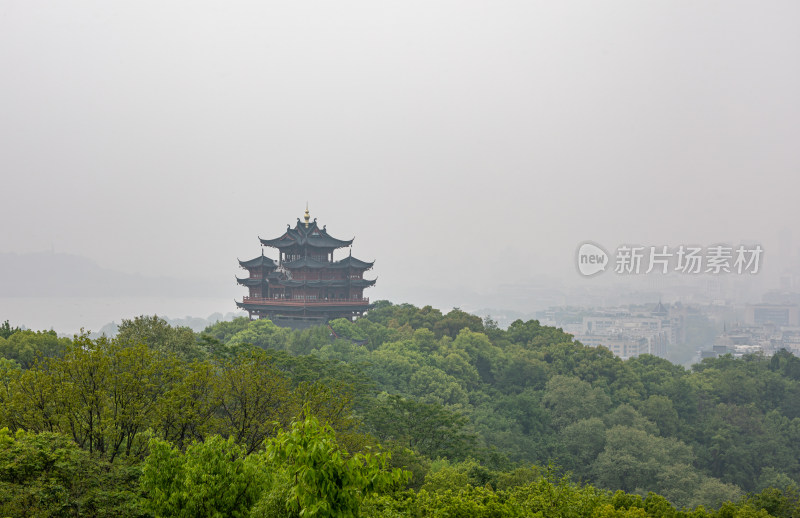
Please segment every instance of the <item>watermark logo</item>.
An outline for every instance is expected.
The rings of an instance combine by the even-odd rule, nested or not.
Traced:
[[[579,247],[577,253],[577,267],[580,274],[588,277],[604,271],[609,262],[609,257],[607,253],[603,248],[596,244],[591,242],[584,242]]]
[[[606,270],[607,266],[613,262],[613,272],[622,275],[632,275],[658,273],[663,274],[674,272],[681,274],[755,274],[759,272],[764,251],[760,244],[732,246],[721,244],[706,247],[689,245],[681,245],[674,247],[664,245],[658,246],[621,245],[616,248],[613,258],[599,245],[588,241],[579,245],[576,258],[578,270],[582,276],[591,276]]]

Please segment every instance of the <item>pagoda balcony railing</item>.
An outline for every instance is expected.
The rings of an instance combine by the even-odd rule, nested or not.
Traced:
[[[304,275],[296,273],[293,273],[292,280],[346,280],[346,277],[342,276],[324,275]]]
[[[270,306],[270,305],[279,306],[305,306],[314,305],[337,306],[366,305],[369,304],[369,298],[333,299],[321,299],[277,298],[266,298],[243,296],[243,303]]]

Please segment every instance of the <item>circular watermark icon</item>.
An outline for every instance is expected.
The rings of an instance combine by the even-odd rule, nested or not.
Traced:
[[[578,272],[582,275],[588,277],[592,276],[604,271],[608,265],[609,261],[609,255],[601,246],[593,242],[585,241],[578,246],[576,253],[576,264]]]

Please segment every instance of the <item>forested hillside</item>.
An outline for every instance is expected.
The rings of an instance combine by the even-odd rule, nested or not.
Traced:
[[[517,320],[506,329],[456,309],[444,314],[435,309],[380,302],[365,318],[299,331],[280,328],[268,321],[233,320],[211,326],[201,333],[170,326],[156,316],[124,321],[116,339],[58,338],[54,332],[22,331],[7,325],[0,327],[0,429],[0,500],[0,516],[35,516],[231,516],[314,516],[535,516],[675,516],[680,508],[720,509],[708,515],[796,516],[800,458],[800,359],[784,352],[771,358],[756,357],[708,359],[688,370],[652,356],[622,361],[603,348],[585,347],[560,330]]]

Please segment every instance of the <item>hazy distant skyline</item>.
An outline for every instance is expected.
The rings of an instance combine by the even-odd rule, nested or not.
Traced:
[[[572,259],[578,243],[666,245],[759,242],[765,246],[765,270],[797,259],[797,209],[800,166],[800,5],[796,2],[322,2],[49,2],[0,0],[0,169],[2,173],[0,252],[56,251],[89,257],[105,268],[150,276],[231,279],[242,272],[235,261],[260,255],[259,237],[277,237],[308,208],[334,237],[355,238],[352,255],[377,262],[372,273],[380,279],[369,296],[397,300],[425,289],[471,288],[476,291],[545,275],[580,283]]]

